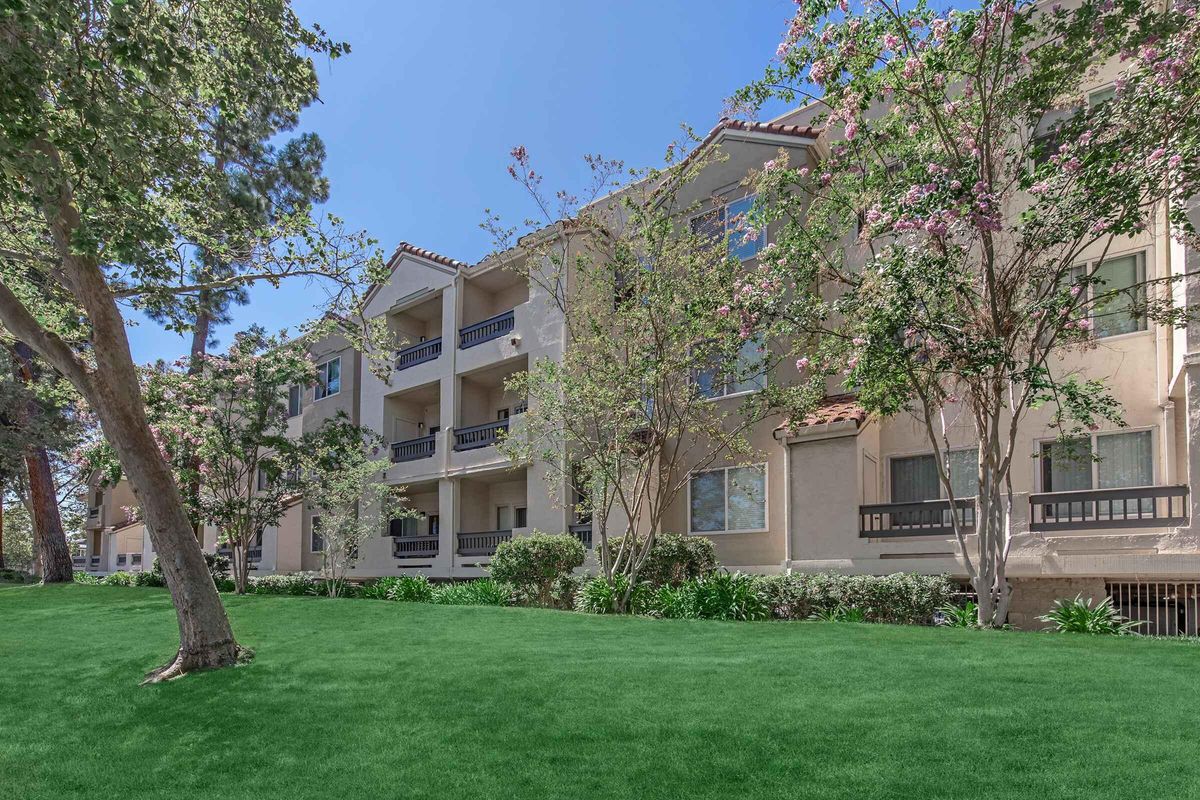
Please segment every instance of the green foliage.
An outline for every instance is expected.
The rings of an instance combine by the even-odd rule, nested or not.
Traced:
[[[664,617],[753,621],[769,619],[771,612],[753,576],[722,571],[713,573],[703,577],[686,581],[676,586],[662,586],[651,594],[648,604],[651,611]]]
[[[204,551],[203,556],[208,570],[215,583],[219,584],[222,579],[229,577],[230,569],[230,561],[228,557],[222,554]],[[156,555],[152,562],[150,574],[161,578],[163,574],[159,559]],[[165,585],[165,578],[162,583],[157,583],[149,585]]]
[[[1109,635],[1122,635],[1134,632],[1143,623],[1128,620],[1117,612],[1112,605],[1112,598],[1108,597],[1096,604],[1092,598],[1084,601],[1081,594],[1072,599],[1058,599],[1048,613],[1038,617],[1039,621],[1051,624],[1057,632]]]
[[[6,569],[0,569],[0,582],[15,583],[25,583],[33,580],[35,576],[20,570],[4,568]]]
[[[135,574],[134,586],[143,587],[165,587],[165,579],[161,572],[156,573],[152,571],[143,571]]]
[[[236,591],[236,584],[231,578],[220,578],[215,581],[215,584],[218,591],[224,593],[230,593]]]
[[[978,605],[973,601],[968,600],[962,606],[950,604],[939,607],[936,613],[941,616],[937,620],[937,624],[944,627],[950,627],[972,629],[977,629],[981,627],[978,620]]]
[[[897,573],[886,576],[844,575],[829,573],[794,573],[790,575],[765,576],[757,578],[757,583],[773,615],[780,619],[803,620],[821,612],[829,612],[839,607],[860,609],[866,621],[905,624],[931,624],[936,610],[952,601],[956,589],[947,576],[930,576],[907,573]]]
[[[315,594],[317,590],[317,583],[311,575],[300,573],[295,574],[284,574],[257,576],[250,579],[248,589],[248,593],[263,595],[283,595],[298,596]]]
[[[629,588],[629,576],[618,574],[611,579],[601,576],[590,577],[582,582],[575,596],[575,610],[586,613],[599,614],[611,614],[616,613],[621,598]],[[630,593],[627,613],[642,614],[652,607],[652,589],[648,584],[638,583]]]
[[[462,582],[453,582],[434,586],[432,603],[444,605],[465,605],[504,606],[512,604],[514,591],[511,586],[489,578]]]
[[[381,578],[369,585],[367,592],[363,596],[402,602],[432,602],[433,596],[433,586],[425,575],[390,576]]]
[[[862,623],[867,621],[866,615],[861,608],[838,605],[831,608],[821,608],[813,612],[809,619],[825,622],[843,622]]]
[[[136,577],[133,573],[125,571],[116,571],[106,576],[101,580],[101,584],[107,586],[112,586],[131,587],[136,585]]]
[[[73,581],[78,584],[85,585],[101,585],[101,579],[97,576],[77,570],[73,571]]]
[[[492,578],[498,581],[511,584],[519,590],[528,592],[539,605],[548,606],[552,604],[554,585],[583,564],[586,554],[584,547],[578,539],[567,534],[547,534],[535,531],[527,536],[519,536],[500,543],[490,562],[489,571]]]
[[[701,536],[690,536],[674,533],[663,533],[656,536],[638,574],[638,579],[654,586],[675,586],[690,580],[694,580],[714,572],[718,565],[712,539]],[[609,548],[614,557],[624,544],[624,536],[609,540]],[[640,553],[645,548],[641,539],[635,549]]]

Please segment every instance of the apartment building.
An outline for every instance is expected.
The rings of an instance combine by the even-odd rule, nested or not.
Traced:
[[[505,379],[540,358],[557,358],[568,345],[562,319],[548,298],[499,259],[470,264],[403,242],[389,259],[391,278],[369,291],[366,315],[380,318],[407,343],[384,380],[370,373],[344,341],[325,342],[322,383],[296,390],[295,431],[308,430],[341,409],[391,442],[387,482],[404,487],[417,519],[395,520],[360,549],[354,577],[418,573],[441,579],[480,577],[498,543],[533,530],[572,533],[591,548],[595,535],[590,521],[576,518],[566,485],[541,463],[512,464],[494,447],[501,434],[519,435],[527,400],[505,391]],[[1152,633],[1196,633],[1200,607],[1200,540],[1193,531],[1192,475],[1200,477],[1200,325],[1173,330],[1119,309],[1094,321],[1095,348],[1063,350],[1060,367],[1105,380],[1125,409],[1126,427],[1094,431],[1086,445],[1101,457],[1093,463],[1060,457],[1047,410],[1032,412],[1022,428],[1020,448],[1030,456],[1013,467],[1015,540],[1007,568],[1015,591],[1010,621],[1027,627],[1059,597],[1113,597],[1125,614],[1149,621]],[[820,571],[873,574],[909,571],[966,576],[949,514],[971,526],[970,499],[952,509],[941,493],[926,435],[914,417],[872,418],[833,381],[826,400],[809,416],[785,429],[780,418],[763,420],[748,433],[756,454],[751,460],[720,460],[689,476],[688,488],[667,512],[664,529],[711,537],[724,566],[751,572]],[[784,149],[792,164],[818,164],[829,145],[829,134],[811,126],[813,110],[801,108],[770,123],[720,122],[701,146],[719,148],[724,158],[709,165],[689,189],[707,224],[732,220],[753,202],[743,178]],[[1107,253],[1102,267],[1111,284],[1196,272],[1200,259],[1160,229],[1123,242]],[[318,569],[321,557],[320,521],[299,501],[280,525],[264,535],[256,566],[262,573]],[[111,505],[123,502],[117,486],[88,525],[114,542],[89,553],[90,567],[112,570],[123,551],[130,564],[137,534],[110,521]],[[976,443],[968,426],[953,428],[951,462],[961,465],[962,496],[969,496]],[[795,374],[778,374],[736,385],[713,383],[700,387],[714,403],[734,403],[766,381],[794,381]],[[751,265],[774,231],[753,239],[731,239],[731,253]],[[1195,277],[1179,284],[1179,301],[1200,304]],[[610,533],[621,534],[623,523],[613,518]],[[1094,91],[1108,90],[1101,72]]]

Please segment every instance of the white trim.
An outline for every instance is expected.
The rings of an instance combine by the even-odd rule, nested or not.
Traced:
[[[693,234],[697,233],[693,226],[694,222],[718,210],[723,211],[722,223],[727,257],[734,254],[728,250],[731,244],[730,235],[730,216],[727,210],[731,204],[750,198],[752,207],[758,192],[747,192],[735,197],[729,198],[721,197],[720,205],[713,205],[687,218],[688,231]],[[767,245],[767,229],[764,225],[759,235],[754,241],[761,244],[755,253],[745,258],[738,258],[739,263],[745,263],[757,258]]]
[[[1160,485],[1161,475],[1159,456],[1161,443],[1159,425],[1135,426],[1087,432],[1093,455],[1097,448],[1096,439],[1102,436],[1137,433],[1149,431],[1151,435],[1151,448],[1150,459],[1152,467],[1152,485]],[[1036,457],[1032,459],[1035,473],[1032,485],[1037,487],[1036,492],[1043,493],[1050,491],[1044,487],[1042,464],[1044,444],[1052,444],[1058,441],[1057,437],[1035,437]],[[1091,463],[1091,481],[1093,490],[1097,488],[1099,473],[1099,462],[1093,459]]]
[[[712,535],[739,534],[759,534],[769,532],[769,462],[764,461],[750,464],[735,464],[698,470],[689,471],[687,483],[687,520],[688,534],[705,536]],[[728,525],[729,514],[728,509],[729,492],[728,487],[728,470],[735,469],[751,468],[762,466],[763,476],[763,507],[765,527],[748,529],[728,529],[713,531],[699,531],[693,529],[692,520],[692,481],[696,476],[713,472],[725,472],[723,492],[725,524]]]
[[[1135,288],[1140,286],[1142,294],[1147,294],[1147,283],[1150,279],[1150,270],[1149,246],[1142,245],[1107,253],[1103,257],[1085,258],[1071,270],[1081,269],[1090,277],[1103,264],[1131,256],[1135,258],[1137,267],[1140,271],[1140,276],[1135,276]],[[1090,283],[1086,288],[1088,296],[1087,318],[1091,324],[1088,338],[1093,342],[1098,343],[1152,332],[1153,327],[1149,318],[1145,314],[1139,317],[1142,327],[1132,331],[1104,336],[1098,335],[1096,324],[1097,317],[1109,316],[1118,312],[1108,312],[1098,315],[1091,305],[1094,287]],[[1111,291],[1111,287],[1105,286],[1102,291]]]
[[[893,496],[892,487],[893,461],[899,459],[908,459],[926,456],[934,458],[936,464],[936,454],[930,450],[919,450],[921,451],[902,452],[890,454],[884,459],[886,466],[886,474],[882,476],[884,480],[884,489],[886,489],[887,503],[897,503]],[[968,444],[961,446],[952,447],[942,451],[946,454],[974,450],[978,456],[979,444]],[[939,477],[938,481],[939,499],[946,499],[944,492],[945,488],[941,481],[939,464]]]

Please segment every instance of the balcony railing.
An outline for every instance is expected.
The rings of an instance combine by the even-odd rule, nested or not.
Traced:
[[[462,451],[491,446],[495,444],[502,432],[507,432],[509,425],[508,418],[469,427],[455,429],[454,434],[455,438],[454,451]]]
[[[466,349],[500,337],[512,331],[515,326],[514,310],[509,310],[498,315],[474,324],[460,328],[459,349]]]
[[[1146,528],[1179,526],[1188,524],[1188,485],[1172,485],[1040,493],[1030,495],[1030,530],[1046,532],[1056,531]]]
[[[470,556],[489,556],[494,554],[499,543],[512,539],[512,529],[480,532],[459,532],[457,536],[457,551],[459,555]]]
[[[392,443],[391,448],[391,462],[397,463],[417,460],[434,456],[436,441],[436,435],[430,435],[424,437]]]
[[[940,536],[953,535],[950,500],[936,500],[907,503],[873,504],[860,506],[860,538],[878,538],[920,536]],[[974,498],[960,498],[953,502],[962,530],[974,530]]]
[[[93,570],[98,570],[100,567],[100,563],[101,559],[100,556],[91,556],[89,562],[89,568]]]
[[[127,554],[118,554],[116,561],[118,567],[124,567],[127,562]]]
[[[73,567],[77,569],[86,569],[88,562],[88,558],[85,556],[74,556],[72,560]]]
[[[440,356],[442,348],[442,339],[438,337],[408,347],[397,352],[395,368],[401,370],[436,359]]]
[[[247,564],[254,565],[261,561],[262,555],[262,545],[255,545],[246,549]],[[232,560],[232,548],[227,545],[218,548],[216,553]]]
[[[585,523],[573,524],[569,526],[569,533],[580,541],[584,545],[585,549],[592,549],[593,543],[593,536],[592,523]]]
[[[436,535],[424,535],[422,536],[401,536],[393,537],[393,556],[398,559],[409,558],[426,558],[438,556],[438,543],[440,538]]]

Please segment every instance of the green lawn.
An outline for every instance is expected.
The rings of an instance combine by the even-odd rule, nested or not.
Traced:
[[[43,798],[492,798],[1002,798],[1200,798],[1200,648],[1191,643],[822,623],[720,623],[596,617],[540,610],[427,606],[370,601],[272,597],[227,598],[236,634],[258,653],[252,665],[140,689],[138,678],[171,654],[176,626],[166,593],[149,588],[0,586],[0,798]]]

